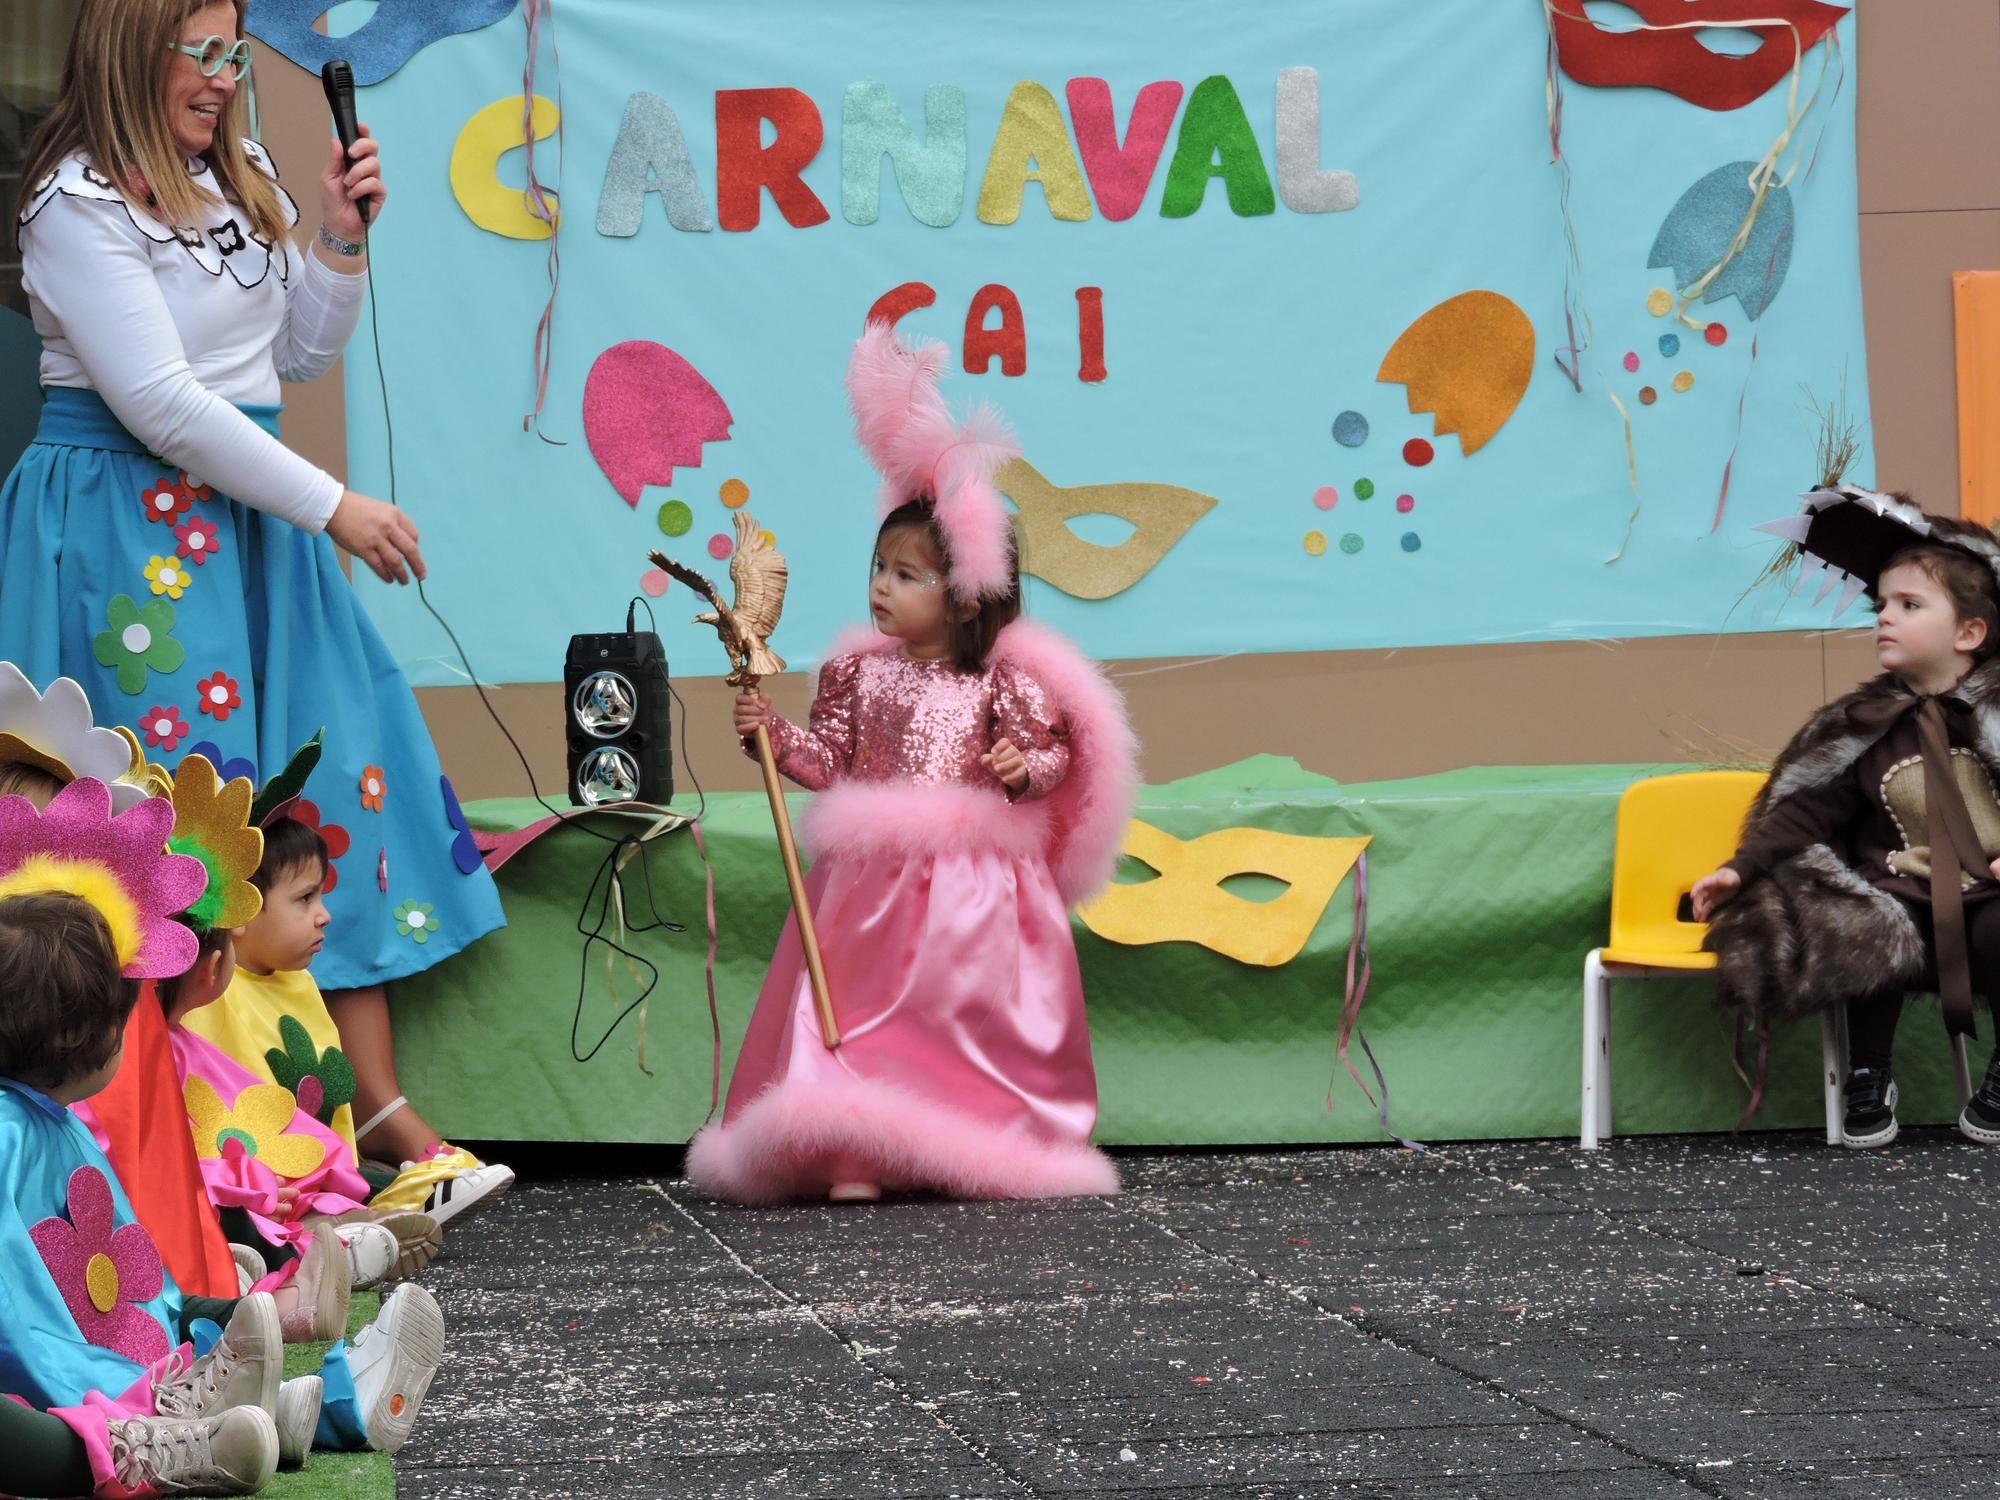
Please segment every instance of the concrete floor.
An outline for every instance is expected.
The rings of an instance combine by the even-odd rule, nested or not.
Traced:
[[[2000,1484],[2000,1285],[1993,1268],[2000,1156],[1940,1132],[1910,1132],[1887,1152],[1844,1153],[1803,1134],[1622,1140],[1593,1155],[1552,1143],[1120,1157],[1127,1192],[1115,1200],[744,1209],[716,1203],[672,1175],[672,1158],[610,1157],[615,1175],[525,1178],[505,1203],[457,1234],[427,1278],[451,1321],[450,1359],[397,1472],[408,1500],[567,1495],[655,1497],[1320,1496],[1474,1497],[1993,1496]]]

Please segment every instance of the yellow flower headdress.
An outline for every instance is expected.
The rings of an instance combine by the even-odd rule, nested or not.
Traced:
[[[254,789],[246,778],[222,782],[212,763],[201,753],[183,757],[172,779],[170,797],[175,813],[174,831],[167,848],[200,860],[208,875],[205,891],[188,909],[183,919],[198,932],[239,927],[251,920],[261,909],[263,897],[250,881],[263,857],[263,832],[249,824]]]
[[[147,765],[137,736],[123,727],[94,727],[92,709],[81,686],[72,679],[58,676],[43,693],[12,662],[0,661],[0,764],[24,764],[44,771],[66,784],[82,777],[93,777],[108,784],[115,812],[121,813],[164,788],[152,783],[155,769]]]

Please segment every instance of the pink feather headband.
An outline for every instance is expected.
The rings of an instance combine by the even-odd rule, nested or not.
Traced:
[[[983,402],[960,424],[938,391],[941,374],[949,357],[946,345],[933,341],[906,346],[885,321],[870,322],[850,356],[846,383],[859,443],[883,478],[878,504],[881,517],[920,495],[930,497],[947,552],[948,587],[967,603],[1006,595],[1014,587],[1012,518],[994,482],[998,471],[1021,452],[1001,413]]]

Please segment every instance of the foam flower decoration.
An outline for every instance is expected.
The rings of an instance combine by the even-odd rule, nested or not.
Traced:
[[[149,521],[172,523],[192,505],[193,497],[178,490],[172,480],[163,478],[143,491],[140,498]]]
[[[351,848],[351,836],[348,830],[340,824],[324,821],[319,807],[312,800],[300,798],[291,809],[290,816],[318,832],[327,852],[327,874],[322,889],[323,893],[331,893],[337,886],[339,877],[337,861]]]
[[[61,789],[43,812],[24,797],[0,797],[0,898],[39,892],[68,892],[91,904],[107,922],[124,978],[178,977],[192,965],[199,949],[196,934],[174,917],[199,901],[210,881],[201,860],[165,850],[174,826],[174,806],[162,798],[147,798],[114,815],[110,789],[97,778],[80,778]]]
[[[409,938],[419,945],[426,944],[431,933],[437,929],[432,904],[406,899],[393,912],[398,933]]]
[[[114,1351],[141,1365],[151,1365],[169,1353],[167,1330],[141,1305],[163,1291],[165,1270],[157,1247],[146,1230],[136,1222],[117,1227],[111,1186],[101,1171],[89,1165],[78,1167],[69,1178],[66,1197],[67,1217],[52,1216],[29,1227],[29,1235],[81,1334],[93,1345]]]
[[[218,774],[226,781],[242,778],[256,782],[256,764],[247,757],[225,757],[224,752],[213,740],[203,740],[190,746],[187,753],[203,755],[216,769]]]
[[[164,595],[178,601],[192,581],[192,576],[176,557],[164,557],[156,555],[150,558],[144,570],[144,575],[154,595]]]
[[[197,706],[200,713],[211,716],[219,723],[227,721],[233,711],[241,707],[242,702],[238,682],[220,669],[197,684],[198,701]]]
[[[277,1083],[292,1093],[299,1109],[330,1126],[337,1109],[352,1102],[357,1088],[352,1066],[338,1047],[330,1047],[320,1053],[303,1024],[290,1014],[279,1017],[279,1034],[282,1048],[268,1049],[264,1056]]]
[[[358,784],[362,806],[366,809],[381,812],[386,791],[386,778],[382,768],[374,765],[365,765]]]
[[[325,1142],[310,1136],[291,1134],[287,1129],[298,1107],[292,1093],[281,1085],[260,1083],[242,1088],[233,1106],[226,1106],[206,1079],[190,1075],[184,1085],[184,1100],[198,1157],[211,1160],[238,1154],[257,1159],[283,1179],[292,1180],[309,1175],[323,1164],[327,1149]]]
[[[110,628],[94,636],[93,654],[100,665],[114,669],[120,690],[132,696],[144,691],[148,670],[168,674],[180,669],[186,654],[183,646],[170,635],[177,616],[171,603],[157,599],[142,607],[126,594],[118,594],[107,605],[107,620]]]
[[[181,716],[178,706],[171,705],[163,706],[155,705],[147,710],[140,723],[146,745],[172,753],[191,728]]]
[[[471,831],[455,792],[448,778],[441,776],[440,783],[447,823],[454,834],[451,853],[455,865],[462,874],[469,875],[483,867],[483,856]]]
[[[174,534],[177,544],[177,555],[197,566],[202,566],[209,557],[216,555],[220,549],[218,527],[211,521],[201,516],[191,516],[175,527]]]
[[[174,491],[188,504],[212,499],[215,493],[213,487],[182,469],[177,474],[173,484]]]
[[[80,684],[60,676],[39,692],[12,662],[0,661],[0,764],[23,764],[36,767],[66,782],[86,775],[108,783],[116,810],[123,811],[143,800],[148,793],[143,783],[144,759],[133,736],[115,728],[94,726],[91,706]]]
[[[168,843],[169,850],[199,859],[207,875],[206,888],[185,914],[197,932],[239,927],[254,918],[262,908],[262,896],[250,881],[263,857],[263,832],[248,823],[254,788],[246,778],[223,782],[210,761],[200,754],[190,754],[180,762],[173,781],[174,832]]]

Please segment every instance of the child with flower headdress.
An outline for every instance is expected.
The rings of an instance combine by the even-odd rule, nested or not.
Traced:
[[[933,1189],[964,1197],[1037,1197],[1117,1192],[1116,1169],[1090,1143],[1097,1093],[1069,910],[1109,879],[1137,786],[1133,742],[1115,688],[1063,638],[1023,620],[1013,526],[993,476],[1017,450],[997,414],[983,409],[961,425],[938,392],[944,346],[905,347],[885,323],[872,324],[856,345],[846,377],[860,442],[883,476],[869,595],[874,631],[841,639],[821,667],[808,727],[775,716],[767,699],[745,693],[735,711],[740,735],[767,726],[782,773],[818,794],[801,829],[815,860],[807,883],[841,1041],[826,1045],[795,922],[786,925],[733,1070],[724,1118],[690,1143],[688,1175],[720,1196],[759,1203],[807,1193],[864,1201],[887,1189]]]
[[[238,1267],[204,1192],[202,1175],[189,1138],[173,1126],[180,1117],[181,1088],[160,1008],[149,999],[132,1007],[123,1038],[120,1069],[102,1090],[74,1106],[120,1174],[138,1219],[150,1233],[176,1283],[185,1291],[213,1297],[231,1297],[239,1291]],[[42,692],[11,662],[0,661],[0,795],[23,795],[40,809],[77,776],[92,776],[107,784],[115,811],[122,812],[164,787],[164,776],[146,763],[137,741],[125,730],[97,726],[83,689],[70,678],[55,678]]]
[[[283,1338],[334,1339],[346,1323],[346,1265],[329,1230],[336,1297],[319,1299],[308,1323],[291,1324],[310,1295],[300,1282],[230,1301],[182,1295],[127,1200],[116,1174],[70,1106],[98,1090],[118,1069],[120,1040],[141,979],[172,979],[192,962],[199,940],[175,916],[208,900],[215,880],[201,858],[164,849],[175,819],[171,803],[149,797],[116,814],[107,784],[86,776],[63,787],[42,811],[23,796],[0,797],[0,986],[10,998],[0,1017],[0,1393],[45,1410],[70,1430],[70,1473],[80,1444],[90,1490],[119,1495],[172,1489],[237,1493],[257,1489],[279,1461],[301,1462],[309,1445],[394,1448],[406,1437],[441,1353],[442,1327],[434,1302],[417,1287],[400,1288],[350,1351],[336,1343],[320,1375],[281,1383]],[[5,1421],[45,1456],[60,1467],[64,1446],[51,1430],[10,1409]],[[206,1322],[220,1335],[198,1359],[188,1344]]]
[[[329,876],[329,849],[317,829],[293,816],[301,790],[318,759],[317,736],[258,794],[250,816],[262,835],[262,853],[247,881],[263,899],[258,913],[235,934],[233,972],[215,1001],[186,1011],[183,1023],[189,1035],[224,1053],[256,1080],[290,1090],[302,1108],[346,1143],[347,1166],[359,1166],[355,1139],[369,1134],[374,1121],[353,1121],[354,1071],[339,1047],[341,1038],[310,970],[331,919],[323,896]],[[369,1208],[401,1228],[405,1266],[420,1265],[436,1252],[436,1238],[420,1248],[416,1224],[432,1220],[432,1228],[495,1202],[515,1180],[511,1168],[484,1162],[450,1143],[433,1143],[415,1159],[375,1176]],[[397,1099],[379,1114],[399,1108]]]
[[[1843,585],[1842,608],[1865,592],[1876,610],[1875,641],[1883,674],[1817,712],[1781,753],[1747,819],[1736,856],[1693,888],[1694,915],[1711,923],[1705,945],[1718,956],[1718,996],[1759,1039],[1758,1092],[1762,1089],[1762,1044],[1773,1021],[1841,1006],[1847,1015],[1851,1068],[1845,1084],[1844,1145],[1859,1148],[1887,1145],[1898,1133],[1891,1049],[1907,993],[1935,988],[1953,1034],[1973,1034],[1973,996],[2000,1005],[2000,587],[2000,539],[1982,525],[1923,513],[1904,496],[1867,491],[1829,476],[1796,514],[1760,527],[1786,539],[1782,563],[1802,558],[1804,575],[1826,572],[1821,594]],[[2000,1145],[2000,1050],[1961,1115],[1958,1129],[1973,1141]]]

